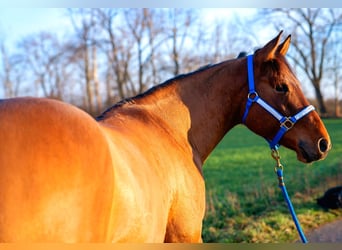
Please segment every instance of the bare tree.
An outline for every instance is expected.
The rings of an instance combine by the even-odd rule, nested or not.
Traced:
[[[329,66],[327,67],[328,71],[326,72],[330,79],[330,81],[329,81],[333,87],[334,95],[334,113],[335,117],[339,117],[341,116],[340,107],[340,102],[341,86],[340,82],[342,79],[342,74],[341,70],[342,66],[341,58],[340,54],[335,52],[340,51],[341,51],[342,47],[342,43],[340,42],[342,38],[342,30],[338,31],[333,36],[332,42],[329,44],[328,49],[336,53],[333,53],[329,53],[328,64]]]
[[[18,46],[23,65],[27,69],[24,73],[28,79],[32,79],[35,83],[35,95],[40,95],[48,97],[62,99],[62,80],[60,75],[63,70],[63,66],[60,59],[61,59],[63,52],[57,37],[53,34],[48,32],[40,32],[40,33],[27,36],[21,40]]]
[[[138,74],[137,79],[138,84],[136,90],[134,84],[130,85],[133,91],[133,94],[141,93],[144,89],[144,64],[143,59],[144,61],[143,55],[145,47],[146,49],[145,42],[145,38],[147,30],[147,21],[149,13],[149,9],[130,9],[125,11],[124,15],[128,28],[132,35],[136,49]]]
[[[146,58],[147,63],[149,62],[151,69],[151,75],[149,81],[153,85],[160,83],[162,77],[158,73],[159,69],[158,64],[160,56],[161,58],[162,53],[159,49],[162,44],[167,38],[164,31],[162,23],[163,23],[163,12],[160,10],[152,9],[148,9],[146,15],[146,21],[147,31],[148,43],[150,50],[150,52]]]
[[[122,23],[120,23],[120,15],[122,10],[114,9],[96,9],[95,15],[96,15],[98,23],[103,31],[103,36],[99,42],[99,46],[104,53],[108,61],[106,72],[106,103],[109,104],[115,100],[117,95],[120,100],[128,96],[126,92],[130,76],[129,73],[129,65],[132,55],[131,49],[133,45],[128,31],[122,27]]]
[[[96,9],[69,9],[69,16],[74,28],[76,35],[76,46],[74,46],[75,54],[77,54],[82,61],[81,61],[80,65],[83,72],[83,78],[85,82],[86,98],[86,104],[88,112],[92,114],[98,113],[102,108],[102,99],[100,93],[100,86],[98,77],[97,52],[96,48],[97,44],[96,38],[99,34],[98,35],[99,30],[97,25],[96,14]]]
[[[338,65],[339,61],[339,57],[338,59],[336,54],[334,58],[333,57],[334,63],[334,68],[332,68],[332,72],[334,89],[335,94],[334,97],[335,117],[339,117],[341,116],[340,107],[339,100],[340,102],[340,85],[339,83],[342,78],[340,71],[341,67],[341,65]]]
[[[137,61],[138,75],[137,79],[138,83],[138,88],[136,93],[139,93],[152,85],[157,84],[161,78],[156,75],[159,70],[158,66],[163,50],[162,46],[164,42],[168,40],[168,34],[165,32],[166,28],[162,26],[164,11],[159,9],[149,9],[146,8],[142,9],[132,9],[125,11],[125,17],[128,28],[132,35],[136,52],[132,62]]]
[[[181,66],[183,66],[182,61],[186,61],[187,52],[186,48],[190,48],[191,46],[190,42],[192,41],[190,34],[191,34],[191,28],[195,28],[196,15],[196,11],[192,9],[169,9],[166,14],[167,16],[165,31],[168,36],[170,46],[169,50],[170,56],[170,60],[172,64],[172,71],[173,75],[177,75],[181,73],[181,69],[185,69]]]
[[[203,58],[199,63],[218,62],[231,58],[235,58],[240,52],[244,52],[248,53],[253,52],[253,46],[254,36],[247,36],[245,30],[248,26],[250,31],[252,29],[248,19],[241,19],[238,15],[234,15],[228,20],[217,19],[212,23],[208,24],[204,23],[199,24],[198,27],[200,29],[197,33],[202,35],[198,35],[198,40],[195,47],[201,52],[197,54]]]
[[[300,68],[311,82],[316,96],[319,110],[321,114],[326,114],[327,112],[322,92],[322,83],[324,79],[327,68],[327,61],[328,55],[331,51],[326,50],[336,28],[342,23],[342,12],[338,9],[317,9],[307,8],[305,9],[282,9],[262,10],[261,14],[270,16],[276,27],[285,27],[289,29],[293,35],[293,40],[292,44],[294,51],[290,55],[296,66]]]
[[[1,63],[2,67],[0,70],[0,77],[2,84],[3,90],[3,94],[5,98],[11,98],[20,95],[20,88],[22,84],[24,78],[23,71],[22,56],[18,54],[14,53],[10,53],[4,41],[0,44],[1,48],[0,52],[1,56]]]
[[[4,42],[2,42],[1,45],[1,53],[2,65],[1,74],[0,74],[2,82],[4,94],[4,97],[7,98],[14,97],[15,93],[12,79],[11,78],[13,68],[12,67],[13,65],[11,64],[9,56],[6,48]]]

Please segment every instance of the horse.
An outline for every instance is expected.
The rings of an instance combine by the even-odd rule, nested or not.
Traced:
[[[312,109],[301,90],[300,84],[285,58],[291,39],[290,35],[281,43],[281,32],[250,57],[231,59],[205,67],[190,73],[177,76],[134,97],[123,100],[109,108],[95,119],[75,106],[59,101],[43,98],[22,97],[1,100],[0,105],[0,242],[201,242],[202,221],[205,213],[205,182],[202,170],[205,160],[228,131],[242,123],[255,133],[269,141],[278,133],[280,125],[290,128],[279,137],[276,144],[289,148],[296,152],[298,160],[308,163],[325,158],[331,146],[329,135],[317,112]],[[255,86],[251,93],[249,86],[249,72],[246,61],[249,65],[253,62],[252,71]],[[274,112],[287,118],[280,124]],[[270,111],[263,107],[262,102],[274,109]],[[261,97],[251,105],[256,96]]]

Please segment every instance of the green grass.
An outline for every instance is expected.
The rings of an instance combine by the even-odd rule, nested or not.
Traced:
[[[271,156],[268,146],[264,139],[252,133],[243,126],[238,126],[229,132],[206,161],[204,168],[204,174],[206,182],[207,198],[207,209],[203,227],[203,241],[208,242],[292,242],[298,240],[298,234],[282,196],[274,170],[275,162]],[[324,120],[332,140],[333,148],[325,160],[308,165],[298,162],[295,153],[283,147],[280,147],[281,161],[284,166],[284,179],[291,199],[303,229],[306,234],[321,225],[342,216],[342,210],[323,211],[316,203],[316,199],[322,195],[326,189],[342,184],[342,120],[334,119]]]

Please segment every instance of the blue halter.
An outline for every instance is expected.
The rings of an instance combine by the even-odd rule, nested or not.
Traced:
[[[312,105],[306,107],[295,115],[288,117],[284,116],[277,111],[267,103],[261,98],[259,96],[255,89],[254,79],[253,66],[253,55],[247,56],[248,76],[249,91],[245,111],[242,120],[243,123],[245,123],[250,109],[253,103],[257,103],[267,111],[280,122],[280,129],[272,140],[267,140],[271,149],[276,150],[280,147],[279,142],[285,133],[293,127],[296,122],[308,114],[315,109]]]

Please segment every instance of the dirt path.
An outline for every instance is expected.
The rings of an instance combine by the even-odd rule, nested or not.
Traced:
[[[342,243],[342,219],[339,219],[339,220],[326,224],[311,232],[306,235],[307,238],[309,243],[322,242],[338,242]]]

